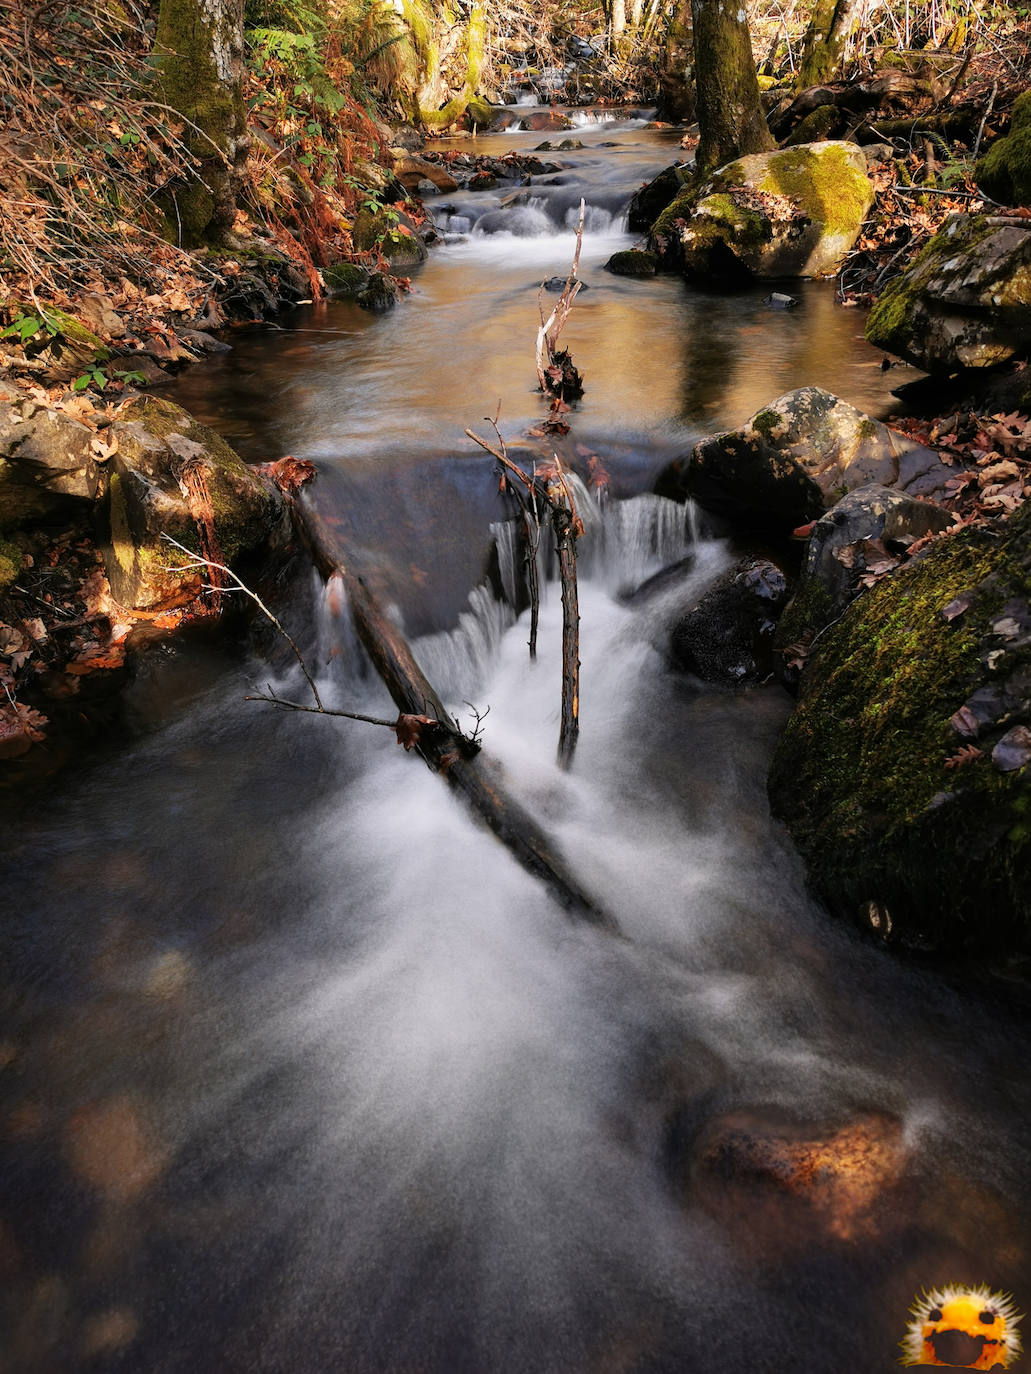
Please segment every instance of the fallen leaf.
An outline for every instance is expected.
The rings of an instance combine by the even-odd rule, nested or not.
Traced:
[[[950,719],[950,724],[955,731],[962,736],[969,738],[976,738],[979,728],[979,724],[977,718],[967,706],[963,706],[956,711]]]
[[[394,727],[398,742],[403,746],[406,752],[419,745],[423,730],[427,727],[436,726],[439,722],[425,715],[419,715],[400,713]]]
[[[983,751],[973,745],[967,745],[945,760],[945,767],[951,769],[963,766],[974,762],[983,757]]]

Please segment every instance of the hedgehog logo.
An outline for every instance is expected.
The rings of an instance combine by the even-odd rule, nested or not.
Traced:
[[[1006,1370],[1022,1350],[1017,1323],[1022,1319],[1009,1295],[993,1292],[986,1287],[947,1286],[924,1294],[914,1302],[905,1339],[902,1343],[904,1353],[901,1363],[906,1366],[939,1367],[993,1371]]]

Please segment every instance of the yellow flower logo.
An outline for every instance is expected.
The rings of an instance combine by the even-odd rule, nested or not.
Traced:
[[[1021,1343],[1017,1323],[1022,1319],[1009,1295],[990,1291],[987,1287],[947,1286],[924,1294],[914,1302],[903,1348],[902,1365],[1004,1371],[1021,1352]]]

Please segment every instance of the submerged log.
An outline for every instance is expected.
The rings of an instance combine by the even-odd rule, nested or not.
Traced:
[[[620,929],[612,916],[597,906],[581,889],[548,836],[527,811],[506,792],[502,768],[461,733],[415,659],[403,635],[385,615],[363,579],[348,567],[338,540],[310,501],[291,499],[291,508],[296,528],[323,577],[339,576],[345,589],[358,635],[399,710],[404,714],[432,716],[434,723],[423,728],[414,746],[429,768],[443,777],[503,843],[523,867],[544,883],[569,916],[617,934]]]

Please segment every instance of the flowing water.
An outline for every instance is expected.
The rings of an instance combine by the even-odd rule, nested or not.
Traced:
[[[453,196],[437,215],[452,236],[415,279],[416,293],[387,319],[329,303],[237,340],[233,354],[186,377],[176,395],[255,458],[289,451],[320,462],[317,495],[411,635],[428,675],[459,712],[489,706],[484,742],[505,764],[512,789],[554,836],[584,887],[620,921],[624,939],[569,924],[544,891],[385,730],[274,712],[242,699],[254,683],[302,691],[289,662],[187,640],[148,655],[126,697],[131,739],[65,782],[59,796],[8,823],[0,999],[0,1270],[4,1283],[0,1370],[349,1372],[876,1371],[893,1369],[913,1295],[947,1281],[990,1284],[1030,1302],[1027,1026],[997,987],[902,964],[830,919],[807,897],[800,863],[765,809],[765,763],[791,705],[778,689],[714,691],[671,672],[664,651],[676,613],[736,555],[690,511],[649,493],[657,470],[702,431],[737,421],[784,389],[814,381],[883,414],[888,384],[829,285],[802,286],[797,311],[770,312],[762,289],[720,297],[669,279],[632,284],[603,274],[629,191],[671,158],[668,134],[612,123],[582,128],[558,185],[512,207],[499,195]],[[571,208],[585,191],[590,208],[579,299],[566,339],[589,387],[566,448],[574,465],[599,456],[613,480],[604,501],[581,493],[582,735],[572,772],[557,770],[559,597],[546,585],[539,661],[528,662],[526,618],[512,610],[517,558],[489,462],[461,433],[501,403],[501,427],[512,436],[541,413],[531,387],[537,282],[568,269]],[[356,650],[345,612],[305,575],[278,609],[304,638],[329,702],[387,715],[387,696]],[[683,576],[630,597],[656,570],[688,558]],[[479,142],[493,152],[540,141],[520,133]]]

